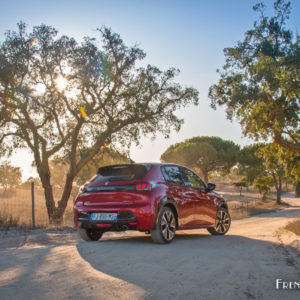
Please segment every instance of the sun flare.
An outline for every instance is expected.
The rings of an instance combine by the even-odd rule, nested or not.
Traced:
[[[61,76],[58,76],[56,80],[56,85],[59,91],[62,91],[67,87],[68,83],[67,79]]]
[[[45,93],[46,89],[46,86],[44,84],[40,83],[38,83],[35,87],[35,92],[37,95],[41,95]]]

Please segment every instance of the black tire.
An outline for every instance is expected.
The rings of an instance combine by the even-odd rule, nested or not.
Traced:
[[[154,230],[151,230],[151,237],[153,241],[153,242],[163,244],[171,243],[175,236],[176,228],[176,218],[174,212],[171,208],[167,207],[164,207],[160,210]]]
[[[82,239],[86,241],[96,241],[100,239],[102,237],[103,233],[102,231],[97,230],[93,229],[89,229],[79,228],[78,231],[79,234]]]
[[[227,233],[230,228],[231,222],[231,217],[228,210],[226,208],[220,207],[218,210],[217,214],[216,223],[215,227],[207,228],[208,232],[213,235],[223,235]]]

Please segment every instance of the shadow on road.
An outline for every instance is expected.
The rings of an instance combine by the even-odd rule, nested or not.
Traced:
[[[276,295],[280,298],[284,293],[275,289],[275,278],[282,278],[283,269],[286,275],[297,279],[295,266],[287,258],[283,248],[275,243],[257,240],[235,235],[217,236],[211,236],[204,233],[178,233],[173,243],[166,245],[153,244],[149,236],[140,236],[95,242],[79,243],[77,247],[79,255],[96,270],[136,285],[142,288],[154,298],[173,297],[180,299],[186,298],[197,299],[223,298],[226,292],[226,299],[237,299],[241,297],[261,300],[264,295]],[[285,296],[295,299],[293,293],[286,292]]]

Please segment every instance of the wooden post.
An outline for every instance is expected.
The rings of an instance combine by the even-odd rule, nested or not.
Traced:
[[[31,182],[31,188],[32,204],[32,228],[35,229],[35,210],[34,195],[34,182]]]

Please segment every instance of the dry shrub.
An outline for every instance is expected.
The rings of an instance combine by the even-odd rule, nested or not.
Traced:
[[[15,218],[11,215],[5,214],[5,212],[0,212],[0,227],[8,228],[9,227],[17,227],[19,224],[19,219],[17,218]]]
[[[300,219],[297,219],[297,220],[290,222],[286,225],[285,229],[290,231],[300,236]]]

